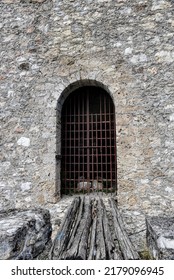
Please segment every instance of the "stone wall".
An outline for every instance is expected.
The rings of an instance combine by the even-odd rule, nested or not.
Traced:
[[[174,96],[172,95],[174,51],[172,44],[174,23],[172,18],[173,6],[173,1],[165,0],[134,1],[126,0],[31,0],[2,0],[0,4],[1,10],[1,72],[0,76],[1,86],[1,127],[2,140],[0,192],[0,208],[6,208],[39,205],[47,205],[58,201],[60,194],[60,161],[56,165],[55,156],[60,148],[60,114],[63,101],[72,89],[91,84],[104,87],[113,97],[116,109],[118,172],[118,198],[119,204],[122,208],[145,213],[151,213],[171,212],[174,208],[174,190],[173,186],[174,172]]]

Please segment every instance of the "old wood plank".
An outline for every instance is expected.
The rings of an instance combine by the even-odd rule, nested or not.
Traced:
[[[89,245],[88,252],[89,250],[88,256],[88,260],[94,260],[96,256],[96,231],[97,219],[96,215],[97,209],[97,201],[94,199],[92,202],[92,221],[90,234],[89,239]]]
[[[110,260],[119,259],[120,259],[120,255],[118,251],[117,253],[117,249],[112,238],[111,231],[111,229],[109,227],[109,220],[107,215],[106,208],[104,204],[103,200],[101,200],[101,206],[103,210],[103,217],[102,221],[103,225],[104,237],[106,249],[106,259]]]
[[[97,210],[97,222],[96,233],[97,237],[96,242],[96,259],[99,260],[106,260],[106,250],[104,234],[103,225],[103,220],[102,222],[103,216],[103,209],[101,205],[101,201],[102,200],[98,199]]]
[[[70,244],[72,245],[67,247],[70,248],[65,252],[64,257],[64,259],[83,259],[83,260],[87,259],[87,255],[88,239],[91,223],[91,201],[88,197],[84,197],[86,198],[80,203],[83,203],[83,207],[82,218],[77,230],[73,243]]]
[[[124,223],[122,218],[119,212],[114,199],[112,197],[110,200],[111,210],[111,212],[113,216],[113,220],[115,233],[124,259],[129,260],[139,259],[140,258],[139,255],[134,248],[134,247],[129,238],[124,227]]]
[[[50,259],[60,259],[62,254],[66,249],[66,247],[69,241],[69,236],[72,229],[73,223],[74,223],[74,219],[80,203],[80,197],[76,197],[72,202],[67,212],[61,225],[57,235],[55,239],[54,240],[52,247],[50,251]]]

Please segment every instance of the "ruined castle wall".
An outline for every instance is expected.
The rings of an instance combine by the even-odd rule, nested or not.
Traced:
[[[165,0],[136,1],[124,0],[76,0],[2,0],[0,4],[1,10],[1,72],[0,76],[1,92],[1,124],[2,144],[1,149],[0,208],[9,208],[35,205],[47,205],[58,200],[60,192],[60,163],[55,161],[56,149],[60,149],[60,113],[65,94],[72,84],[78,87],[91,83],[102,84],[113,97],[116,109],[118,173],[118,199],[120,206],[129,209],[153,213],[169,211],[174,207],[174,113],[173,74],[174,51],[172,45],[174,22],[172,17],[173,7],[173,1]]]

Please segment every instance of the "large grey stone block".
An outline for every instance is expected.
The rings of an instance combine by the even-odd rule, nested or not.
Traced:
[[[49,242],[52,230],[50,220],[50,215],[48,210],[40,209],[34,209],[32,210],[11,210],[7,212],[0,212],[0,259],[32,259],[38,256],[45,249],[45,245]]]
[[[151,254],[154,259],[174,259],[174,217],[148,217],[146,218],[147,232],[147,244]]]

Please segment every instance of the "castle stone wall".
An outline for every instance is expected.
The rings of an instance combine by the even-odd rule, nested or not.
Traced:
[[[1,34],[1,67],[0,71],[1,109],[1,133],[2,137],[1,156],[0,191],[0,208],[28,207],[46,205],[58,201],[60,194],[60,163],[55,161],[56,149],[60,149],[60,115],[62,103],[69,89],[74,85],[78,87],[91,83],[103,85],[112,96],[115,104],[117,132],[118,197],[119,205],[124,208],[145,213],[152,213],[171,212],[174,207],[174,98],[173,91],[174,49],[172,43],[173,37],[174,21],[172,17],[173,7],[173,1],[165,0],[134,1],[126,0],[45,0],[2,0],[0,4],[1,12],[0,26]]]

